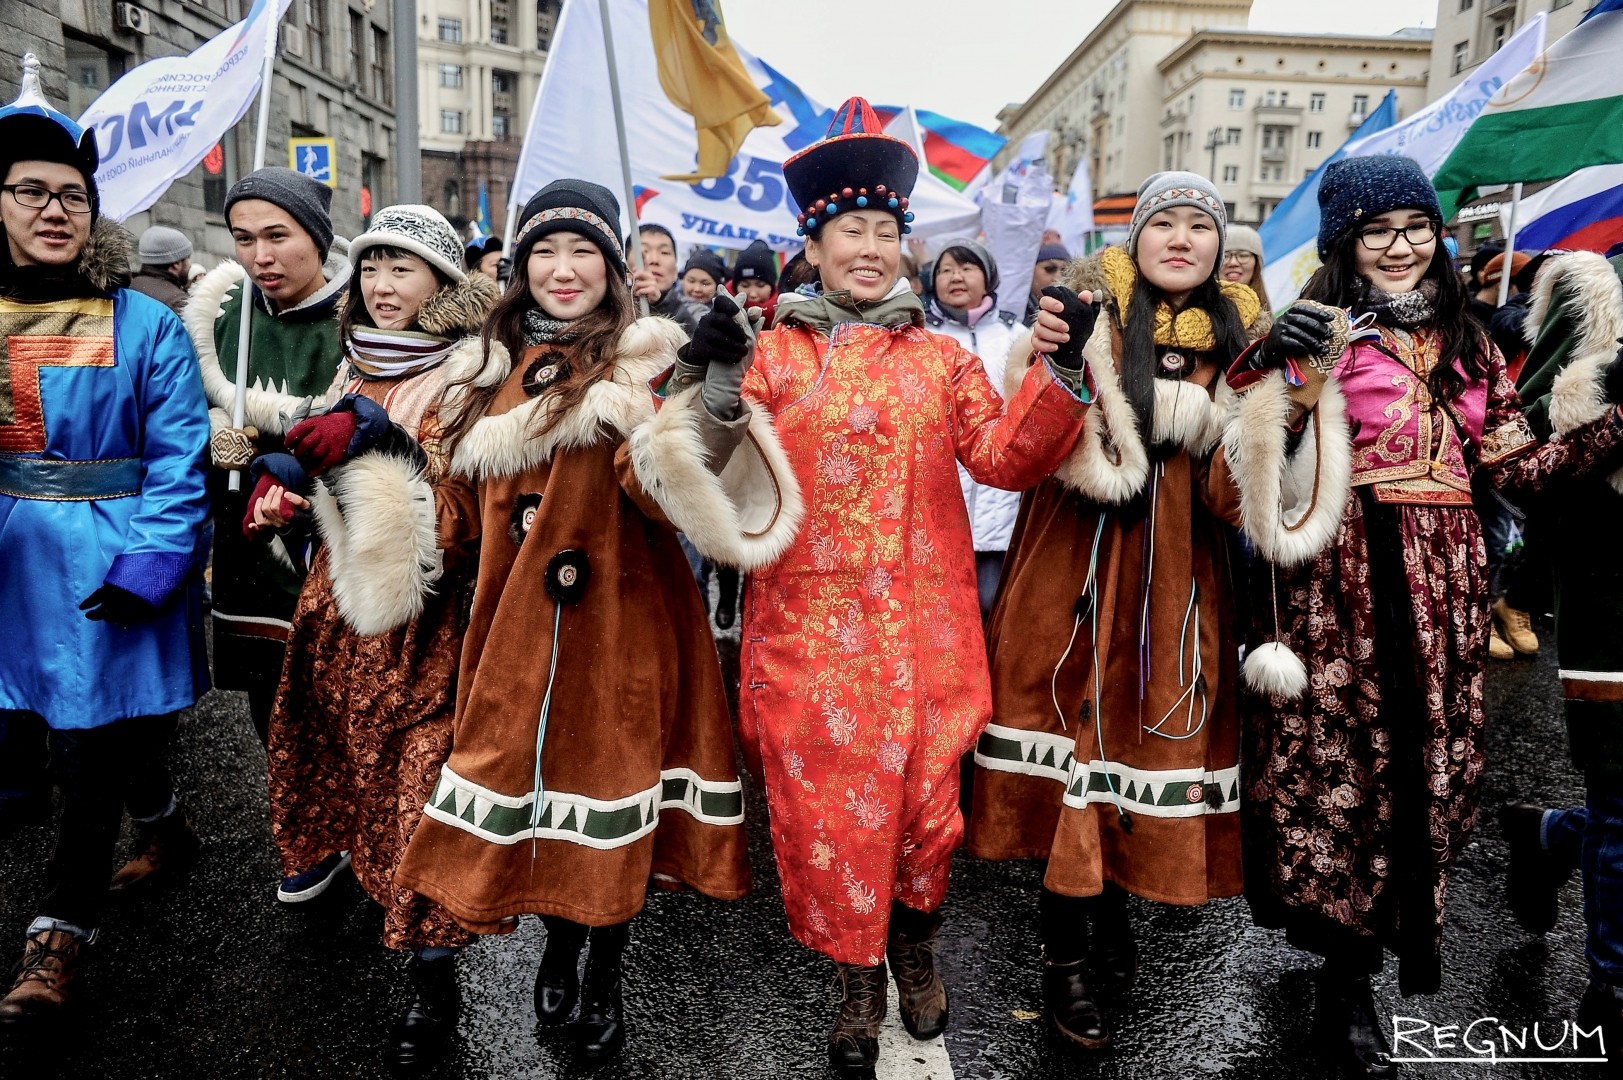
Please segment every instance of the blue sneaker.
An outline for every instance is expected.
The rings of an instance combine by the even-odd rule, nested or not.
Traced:
[[[320,896],[351,863],[350,852],[342,851],[328,856],[311,869],[284,879],[277,889],[277,900],[284,904],[297,904],[312,900]]]

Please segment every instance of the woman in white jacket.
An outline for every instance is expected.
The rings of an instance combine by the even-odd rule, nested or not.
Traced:
[[[925,322],[930,331],[953,338],[981,360],[992,386],[1002,393],[1006,358],[1021,327],[1014,315],[996,310],[997,266],[985,248],[971,239],[953,239],[935,261]],[[1020,493],[979,484],[959,465],[959,477],[971,524],[975,551],[980,610],[984,619],[990,610],[1020,503]]]

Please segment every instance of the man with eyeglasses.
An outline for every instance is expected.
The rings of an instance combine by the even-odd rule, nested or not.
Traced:
[[[24,59],[21,95],[0,114],[0,368],[11,375],[0,387],[0,607],[15,626],[0,653],[0,817],[39,809],[47,794],[46,756],[62,799],[57,839],[14,981],[0,1003],[0,1027],[39,1022],[63,1011],[85,953],[94,941],[111,884],[107,874],[126,808],[138,825],[139,861],[161,847],[170,875],[194,859],[199,845],[176,802],[164,758],[180,712],[206,689],[201,618],[200,540],[208,509],[204,485],[209,422],[194,354],[179,319],[165,306],[128,288],[131,241],[115,223],[98,218],[95,136],[49,105],[40,92],[36,59]],[[137,881],[121,869],[114,886]]]

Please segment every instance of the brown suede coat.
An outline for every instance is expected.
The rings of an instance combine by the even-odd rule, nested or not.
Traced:
[[[455,449],[452,477],[435,488],[442,547],[479,537],[479,577],[459,675],[453,749],[396,879],[432,898],[468,928],[485,933],[510,931],[522,913],[552,914],[594,926],[623,922],[641,911],[649,878],[730,899],[748,892],[741,794],[719,664],[700,597],[673,530],[637,481],[622,449],[631,428],[653,414],[647,381],[672,359],[676,342],[665,320],[650,319],[627,330],[615,371],[543,438],[532,437],[534,413],[550,406],[544,386],[547,366],[568,356],[537,347],[509,366],[504,350],[483,366],[482,378],[503,381],[491,411]],[[588,567],[580,594],[560,603],[547,586],[563,552],[574,565]],[[541,810],[535,811],[538,728],[546,712],[540,764]]]
[[[1096,895],[1108,881],[1150,900],[1191,905],[1241,892],[1238,763],[1237,641],[1233,628],[1227,524],[1238,522],[1238,498],[1216,443],[1229,397],[1220,377],[1230,358],[1181,351],[1194,364],[1182,379],[1157,379],[1153,437],[1143,440],[1118,386],[1121,322],[1109,300],[1085,353],[1099,390],[1084,437],[1056,475],[1025,494],[987,633],[995,713],[978,746],[968,849],[986,859],[1046,858],[1046,888],[1068,895]],[[1017,343],[1006,376],[1017,380],[1031,360],[1029,346]],[[1070,287],[1097,288],[1085,262],[1072,265]]]

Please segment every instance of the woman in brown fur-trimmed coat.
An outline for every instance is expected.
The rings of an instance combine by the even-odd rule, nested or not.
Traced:
[[[283,673],[272,705],[267,752],[272,831],[286,877],[277,895],[286,904],[314,898],[348,862],[363,888],[384,910],[384,945],[410,951],[415,1000],[396,1033],[392,1055],[400,1065],[418,1064],[448,1036],[456,995],[453,954],[474,939],[443,908],[396,884],[395,873],[450,748],[456,675],[477,566],[471,552],[451,553],[429,597],[410,587],[422,557],[401,542],[411,540],[411,482],[418,472],[438,478],[448,465],[439,448],[439,407],[447,386],[445,361],[460,339],[478,332],[496,299],[494,283],[463,271],[456,233],[445,219],[427,206],[383,208],[348,250],[354,268],[341,307],[340,338],[345,354],[320,417],[296,423],[287,436],[291,454],[268,455],[255,463],[259,478],[246,525],[250,534],[278,525],[280,552],[309,570],[293,614]],[[318,547],[304,516],[283,511],[313,505]]]
[[[1064,284],[1104,305],[1084,352],[1099,393],[1076,448],[1056,473],[1024,496],[988,632],[994,713],[978,744],[969,850],[980,857],[1047,859],[1041,902],[1044,1006],[1061,1034],[1092,1050],[1107,1044],[1110,1034],[1082,965],[1089,952],[1109,988],[1122,988],[1133,979],[1137,957],[1124,899],[1129,892],[1159,902],[1188,905],[1241,892],[1238,805],[1239,722],[1227,526],[1237,519],[1237,502],[1215,449],[1229,398],[1221,374],[1268,321],[1249,287],[1217,280],[1225,217],[1222,203],[1202,178],[1176,173],[1150,177],[1141,192],[1128,246],[1071,263]],[[1005,377],[1015,386],[1032,359],[1029,345],[1015,344]]]
[[[673,528],[633,474],[625,441],[654,412],[649,380],[673,362],[684,334],[660,318],[633,320],[615,198],[599,185],[567,179],[544,187],[523,210],[514,250],[515,279],[488,321],[483,340],[449,361],[453,395],[442,419],[452,475],[417,491],[435,510],[419,537],[432,550],[478,543],[479,576],[459,674],[453,747],[402,864],[398,881],[440,903],[463,925],[479,933],[510,933],[522,914],[540,914],[547,928],[546,950],[536,979],[535,1008],[542,1025],[563,1024],[579,999],[578,1050],[589,1060],[611,1056],[622,1044],[621,953],[651,878],[729,900],[748,892],[742,798],[720,668],[704,609]],[[764,422],[752,433],[762,446],[775,445]],[[584,985],[577,964],[591,931]]]

